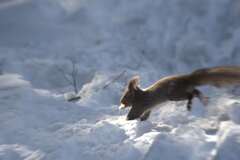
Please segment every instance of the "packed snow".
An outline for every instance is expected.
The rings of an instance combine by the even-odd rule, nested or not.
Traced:
[[[0,131],[0,160],[134,160],[239,160],[240,154],[240,88],[234,87],[230,88],[218,89],[208,86],[199,88],[210,98],[209,104],[205,107],[195,98],[192,111],[188,112],[186,108],[186,102],[168,102],[160,105],[153,112],[149,120],[142,122],[136,120],[132,121],[126,121],[127,110],[118,110],[120,97],[128,80],[134,75],[139,75],[141,79],[141,87],[145,88],[163,76],[174,74],[188,73],[197,68],[221,65],[240,65],[240,24],[239,20],[240,12],[240,0],[120,0],[15,0],[2,0],[0,4]],[[76,63],[78,95],[73,93],[74,87],[70,84],[73,64],[73,59]],[[79,95],[80,99],[70,102],[66,100]]]

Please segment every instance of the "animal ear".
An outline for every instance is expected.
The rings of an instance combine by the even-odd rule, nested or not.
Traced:
[[[135,76],[129,81],[128,88],[130,90],[136,90],[139,84],[139,81],[140,77],[139,76]]]

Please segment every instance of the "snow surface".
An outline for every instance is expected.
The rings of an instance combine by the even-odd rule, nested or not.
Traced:
[[[239,88],[217,89],[210,87],[199,88],[210,97],[210,104],[205,108],[198,100],[194,100],[193,110],[189,113],[186,109],[186,102],[174,103],[170,102],[160,105],[152,114],[149,120],[142,122],[125,120],[127,111],[118,111],[119,99],[128,79],[135,74],[140,75],[142,87],[146,87],[163,76],[178,73],[186,73],[200,67],[231,64],[240,64],[240,24],[239,20],[240,12],[240,4],[239,0],[110,0],[3,0],[0,4],[0,131],[0,160],[116,160],[127,160],[131,159],[144,160],[239,160],[240,154],[240,109]],[[59,67],[67,73],[71,73],[71,63],[69,59],[73,59],[77,61],[79,85],[81,99],[74,103],[63,100],[67,93],[71,93],[72,89],[59,71]],[[125,73],[113,83],[111,81],[121,73]]]

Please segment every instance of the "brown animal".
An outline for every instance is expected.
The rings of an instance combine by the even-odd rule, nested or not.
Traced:
[[[240,66],[224,66],[220,67],[217,67],[201,69],[195,71],[189,74],[169,76],[161,79],[146,89],[141,89],[139,86],[139,76],[134,77],[130,80],[126,89],[120,101],[121,103],[121,108],[131,107],[131,108],[127,116],[127,120],[133,120],[138,118],[142,121],[146,120],[150,115],[152,109],[158,104],[168,101],[177,101],[188,100],[187,104],[187,108],[190,112],[192,104],[192,99],[195,97],[199,98],[201,102],[206,106],[208,102],[208,97],[206,97],[195,87],[203,85],[211,85],[217,87],[222,87],[230,85],[235,85],[240,84]]]

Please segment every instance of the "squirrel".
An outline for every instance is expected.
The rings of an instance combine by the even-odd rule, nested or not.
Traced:
[[[231,85],[240,85],[240,66],[217,66],[219,67],[205,68],[196,70],[189,74],[178,75],[168,76],[161,79],[156,82],[152,85],[145,89],[141,89],[139,86],[139,76],[133,77],[129,82],[124,93],[120,100],[121,106],[118,108],[123,109],[127,107],[131,107],[131,108],[127,116],[127,120],[132,120],[140,118],[141,121],[144,121],[148,119],[150,115],[152,109],[159,104],[168,101],[178,101],[187,100],[187,110],[190,111],[192,107],[192,101],[194,97],[198,98],[206,106],[209,100],[200,90],[196,89],[196,87],[204,85],[209,85],[217,87],[225,87]]]

